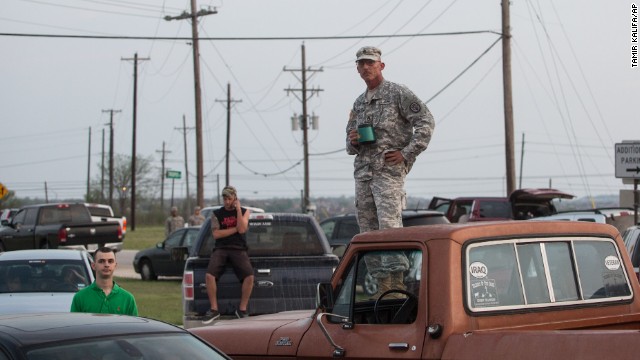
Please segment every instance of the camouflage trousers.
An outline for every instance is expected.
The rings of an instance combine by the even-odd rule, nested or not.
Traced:
[[[370,275],[374,278],[379,279],[388,277],[390,273],[399,272],[404,272],[410,268],[409,260],[404,253],[397,251],[381,251],[379,252],[373,252],[365,255],[364,260]]]
[[[367,181],[356,181],[356,214],[361,233],[381,229],[402,227],[402,210],[406,204],[406,196],[404,190],[404,177],[380,174]],[[370,274],[375,278],[386,278],[391,272],[404,271],[409,268],[409,261],[403,253],[397,252],[375,252],[365,256],[365,263]]]
[[[404,177],[394,177],[387,174],[374,175],[371,180],[363,181],[356,180],[355,184],[356,204],[356,214],[360,232],[366,232],[380,229],[402,227],[402,210],[406,204],[406,196],[404,190]]]

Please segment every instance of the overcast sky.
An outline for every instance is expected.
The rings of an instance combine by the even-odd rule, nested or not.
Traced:
[[[322,89],[308,100],[308,110],[319,117],[319,130],[309,130],[310,197],[353,195],[352,158],[344,152],[346,121],[354,99],[366,89],[355,68],[355,51],[364,44],[381,47],[386,79],[406,85],[427,103],[437,123],[429,148],[419,156],[406,182],[408,196],[506,195],[502,72],[501,13],[500,1],[470,0],[339,1],[335,0],[200,0],[198,8],[217,8],[217,14],[199,17],[202,83],[205,198],[207,203],[216,195],[218,177],[224,183],[227,82],[235,102],[232,109],[230,177],[242,196],[252,198],[299,197],[304,186],[302,131],[292,131],[291,116],[302,112],[301,93],[284,90],[301,87],[299,70],[302,64],[301,47],[304,42],[307,68],[321,70],[309,74],[308,88]],[[102,131],[106,132],[104,148],[108,150],[108,109],[114,109],[115,153],[132,155],[133,55],[145,59],[138,62],[137,155],[152,157],[155,175],[160,177],[162,147],[165,142],[167,168],[182,171],[183,179],[175,183],[176,195],[185,193],[182,120],[185,115],[188,129],[195,127],[194,84],[190,21],[165,21],[164,17],[190,12],[190,0],[5,0],[0,15],[0,79],[0,182],[21,197],[43,197],[46,181],[50,199],[81,198],[86,191],[90,127],[91,131],[90,177],[98,178],[103,146]],[[631,67],[631,1],[514,0],[511,7],[513,93],[517,187],[553,187],[581,196],[611,195],[632,187],[615,178],[614,143],[640,139],[638,104],[640,69]],[[187,131],[190,190],[195,195],[195,130]],[[88,36],[79,38],[14,36],[9,34]]]

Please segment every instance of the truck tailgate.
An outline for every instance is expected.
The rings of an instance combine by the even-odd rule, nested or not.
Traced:
[[[292,256],[279,258],[259,257],[250,258],[254,269],[255,281],[249,304],[249,310],[252,315],[278,312],[292,310],[315,309],[316,287],[318,283],[328,281],[331,277],[334,269],[338,262],[337,258],[329,256]],[[233,314],[239,304],[241,293],[241,284],[230,266],[228,266],[218,282],[218,301],[220,314]],[[198,271],[194,273],[196,312],[204,314],[210,305],[206,292],[204,271]]]
[[[67,246],[80,245],[113,243],[122,242],[122,237],[120,229],[119,231],[120,226],[118,222],[103,222],[99,223],[91,222],[92,223],[76,224],[69,226],[63,225],[60,230],[67,236],[65,237],[58,236],[59,246]]]

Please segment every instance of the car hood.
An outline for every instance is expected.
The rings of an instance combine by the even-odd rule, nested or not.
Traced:
[[[519,189],[512,192],[509,197],[510,202],[514,204],[525,201],[546,201],[556,199],[573,199],[575,196],[571,194],[560,191],[555,189],[547,188],[534,188],[532,189]]]
[[[271,356],[295,356],[302,336],[312,323],[315,310],[300,310],[296,311],[288,311],[272,314],[256,316],[240,319],[218,321],[210,326],[188,329],[193,333],[217,347],[231,357],[243,355],[252,356],[263,356],[267,354]]]
[[[0,314],[30,313],[47,311],[48,312],[69,312],[74,294],[75,293],[4,293],[0,294]]]

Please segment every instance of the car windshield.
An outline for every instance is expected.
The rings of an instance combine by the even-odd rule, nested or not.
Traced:
[[[69,343],[47,343],[46,347],[37,348],[27,352],[27,359],[32,360],[81,360],[116,360],[138,359],[172,360],[184,359],[197,360],[212,360],[225,359],[225,357],[196,338],[188,334],[147,334],[149,335],[122,336],[110,338],[91,339],[83,339]]]
[[[80,260],[18,260],[14,261],[6,261],[0,262],[0,278],[5,280],[0,282],[0,293],[41,292],[76,292],[90,284],[90,279],[87,268]]]

